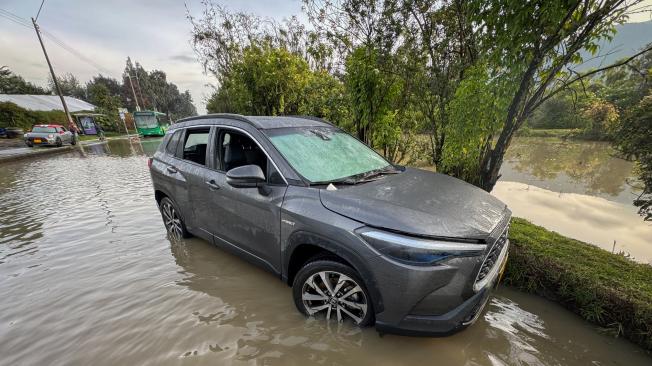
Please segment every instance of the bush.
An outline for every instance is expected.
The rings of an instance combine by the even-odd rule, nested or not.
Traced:
[[[59,124],[67,126],[67,119],[65,113],[62,111],[32,111],[20,107],[14,103],[8,102],[0,102],[0,127],[20,127],[26,131],[31,129],[34,124]]]
[[[530,223],[526,220],[514,218],[510,234],[511,245],[509,259],[505,276],[505,283],[526,291],[535,293],[558,302],[584,318],[601,326],[616,336],[621,335],[648,350],[652,350],[652,266],[635,262],[621,255],[611,253],[592,245],[565,237]]]

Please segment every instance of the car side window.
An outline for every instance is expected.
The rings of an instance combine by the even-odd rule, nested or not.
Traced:
[[[183,146],[183,159],[194,162],[201,165],[206,165],[206,158],[210,128],[199,128],[197,129],[188,129],[187,128]]]
[[[228,171],[234,168],[246,165],[258,165],[267,178],[268,164],[266,155],[260,148],[256,142],[246,135],[232,130],[221,130],[218,142],[220,161],[218,165],[219,170]]]
[[[167,153],[173,156],[176,156],[177,148],[181,135],[183,131],[179,130],[175,132],[169,140],[167,145],[166,148]]]

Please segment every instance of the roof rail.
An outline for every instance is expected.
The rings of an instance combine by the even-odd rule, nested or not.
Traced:
[[[244,116],[239,114],[223,113],[213,113],[199,116],[187,117],[176,121],[175,123],[180,123],[195,120],[201,119],[216,118],[225,118],[237,120],[248,123],[255,127],[259,127],[255,123]]]

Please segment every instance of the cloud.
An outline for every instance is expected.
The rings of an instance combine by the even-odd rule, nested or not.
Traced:
[[[184,54],[178,54],[170,57],[171,60],[176,61],[187,63],[196,63],[197,61],[197,59],[195,57]]]

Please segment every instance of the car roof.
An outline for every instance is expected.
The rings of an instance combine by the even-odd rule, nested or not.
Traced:
[[[248,123],[258,129],[267,129],[293,127],[325,127],[332,126],[332,124],[320,118],[308,116],[247,116],[236,114],[219,113],[215,114],[210,114],[182,119],[176,122],[171,128],[177,127],[190,126],[197,124],[211,124],[211,119],[230,119]]]
[[[54,124],[37,124],[32,127],[50,127],[54,128],[59,127],[63,127],[62,125]]]

